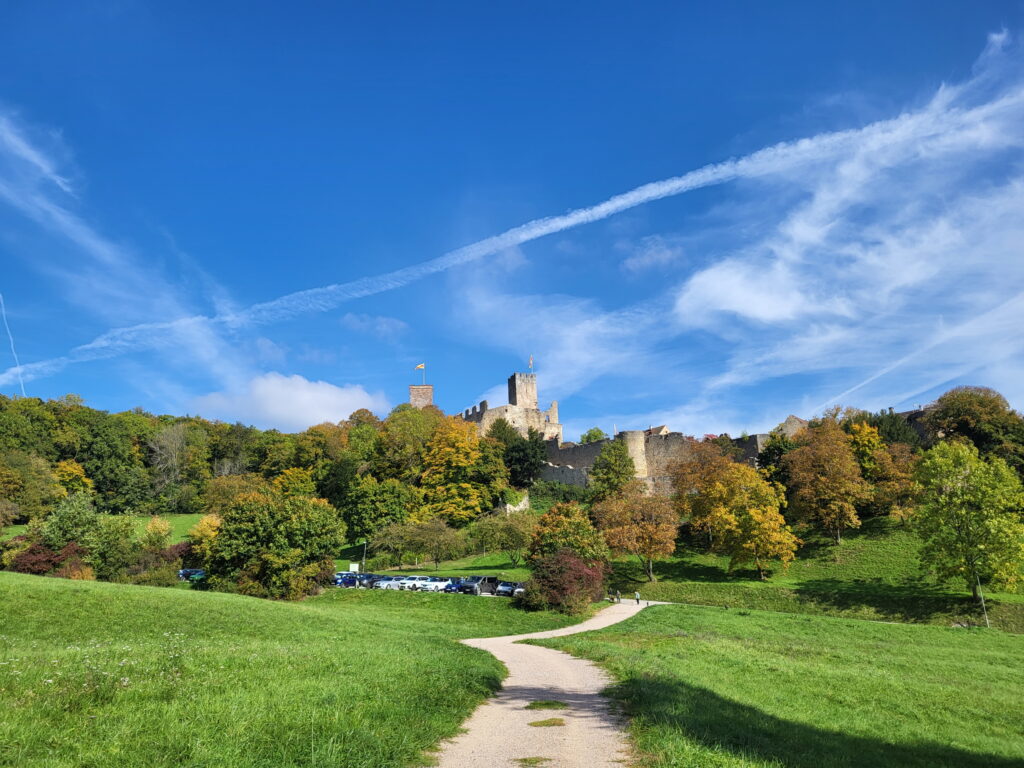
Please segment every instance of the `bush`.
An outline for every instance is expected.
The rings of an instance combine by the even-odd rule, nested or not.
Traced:
[[[38,542],[32,542],[25,548],[20,550],[12,559],[9,569],[19,573],[37,575],[46,575],[60,566],[60,554]]]
[[[526,582],[523,595],[517,599],[518,606],[530,610],[552,609],[571,615],[583,614],[590,604],[602,598],[608,573],[608,567],[602,562],[588,563],[569,550],[563,550],[557,553],[543,557],[535,561],[532,578]]]

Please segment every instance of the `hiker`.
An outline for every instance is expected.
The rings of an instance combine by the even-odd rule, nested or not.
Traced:
[[[637,590],[634,594],[635,599],[637,605],[640,605],[641,600],[640,599],[640,594]]]
[[[618,590],[616,590],[615,595],[615,602],[617,603],[621,603],[621,592]]]

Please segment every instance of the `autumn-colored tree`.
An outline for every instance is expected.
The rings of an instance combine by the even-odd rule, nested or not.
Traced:
[[[723,452],[722,447],[716,443],[691,441],[686,458],[670,466],[670,474],[675,492],[675,501],[680,520],[692,523],[696,531],[702,531],[708,535],[709,545],[714,543],[712,529],[700,525],[700,521],[709,515],[714,497],[712,493],[716,483],[720,483],[725,474],[735,462]]]
[[[152,516],[148,522],[140,539],[140,544],[145,551],[152,553],[163,551],[170,545],[171,525],[165,520],[158,516]]]
[[[679,525],[679,518],[671,500],[664,496],[648,494],[642,482],[634,480],[618,493],[596,504],[592,511],[596,524],[613,553],[635,556],[640,562],[649,581],[656,581],[653,565],[656,560],[664,559],[674,552]]]
[[[440,422],[427,447],[422,476],[422,486],[424,490],[424,506],[418,517],[422,520],[440,517],[455,525],[464,525],[477,517],[488,508],[496,490],[486,484],[494,477],[486,477],[481,468],[484,456],[475,425],[455,417],[448,417]]]
[[[294,467],[285,470],[272,480],[272,486],[276,492],[286,497],[292,497],[296,496],[309,497],[315,496],[316,489],[311,470],[303,468]]]
[[[232,505],[238,496],[249,493],[267,493],[271,487],[270,483],[262,476],[254,473],[249,474],[234,474],[215,477],[206,484],[202,498],[202,509],[208,515],[219,515]]]
[[[905,443],[893,443],[886,446],[876,453],[874,476],[870,506],[871,511],[876,514],[887,514],[903,523],[911,516],[921,488],[914,478],[916,467],[920,460],[920,455]]]
[[[539,517],[531,541],[528,558],[532,563],[545,556],[555,554],[563,550],[569,550],[585,561],[608,561],[610,552],[601,532],[596,529],[584,509],[578,503],[562,503],[554,506],[546,513]]]
[[[470,532],[471,538],[488,551],[497,551],[505,554],[513,567],[518,567],[532,539],[533,532],[538,518],[530,512],[519,512],[507,515],[501,514],[488,515],[477,521]]]
[[[879,455],[883,449],[883,441],[877,429],[864,422],[856,422],[849,425],[848,432],[850,436],[850,446],[861,471],[862,477],[867,481],[873,483],[878,478],[879,462]]]
[[[49,513],[55,504],[67,495],[66,491],[59,483],[46,459],[20,451],[12,451],[0,456],[0,490],[10,505],[10,511],[16,519],[25,519],[44,516]]]
[[[830,533],[837,544],[841,544],[843,531],[861,526],[861,521],[856,507],[869,496],[870,488],[863,478],[851,445],[850,435],[843,431],[834,413],[811,424],[797,435],[798,447],[783,458],[783,464],[790,478],[789,493],[789,505],[799,519],[815,521]]]
[[[752,563],[763,580],[765,571],[770,560],[779,560],[785,570],[794,558],[800,541],[792,532],[780,511],[786,502],[782,487],[765,479],[764,475],[748,465],[730,462],[706,485],[696,495],[700,497],[693,506],[696,515],[690,520],[695,529],[709,532],[713,550],[730,556],[729,571],[744,563]]]
[[[56,463],[53,471],[58,483],[63,487],[69,496],[78,493],[92,494],[94,483],[86,476],[83,466],[74,460],[63,460]]]
[[[917,470],[917,478],[923,490],[919,506],[912,518],[913,527],[922,538],[921,559],[941,578],[961,578],[972,591],[975,600],[981,601],[980,581],[989,581],[1010,587],[1021,581],[1024,569],[1024,523],[1021,512],[1024,496],[1019,478],[1002,459],[995,457],[981,458],[976,448],[965,441],[939,442],[926,453]]]
[[[605,443],[595,460],[589,472],[589,485],[594,495],[595,501],[610,497],[622,489],[636,477],[636,470],[634,462],[628,451],[626,443],[622,440],[612,440]]]
[[[187,534],[187,538],[192,546],[192,553],[199,562],[207,562],[210,557],[213,542],[219,531],[222,521],[220,514],[211,513],[203,516]],[[224,512],[236,502],[234,496],[231,504],[224,508]]]
[[[423,470],[428,445],[444,416],[437,408],[418,409],[406,403],[396,407],[380,427],[375,453],[370,462],[372,473],[379,478],[394,478],[410,484],[418,483]]]

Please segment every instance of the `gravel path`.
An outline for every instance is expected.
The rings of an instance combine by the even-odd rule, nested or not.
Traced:
[[[599,693],[612,682],[605,672],[591,662],[554,650],[531,645],[517,644],[518,640],[556,637],[599,629],[627,619],[647,606],[624,602],[606,607],[594,617],[580,624],[552,631],[490,638],[462,640],[465,644],[488,651],[504,663],[510,673],[498,694],[479,707],[465,724],[466,732],[441,745],[439,768],[520,768],[531,764],[547,768],[586,768],[621,767],[629,761],[629,749],[622,720],[611,711],[608,700]],[[542,700],[560,701],[568,705],[567,709],[526,710],[526,704]],[[565,725],[546,727],[529,726],[530,722],[562,717]],[[546,758],[545,762],[524,760],[528,758]]]

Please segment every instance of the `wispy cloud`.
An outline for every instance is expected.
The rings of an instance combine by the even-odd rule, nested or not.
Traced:
[[[635,242],[624,240],[616,244],[617,249],[629,254],[622,262],[621,266],[627,273],[637,273],[652,269],[662,269],[677,265],[685,255],[681,243],[661,235],[651,235],[642,238],[639,242]]]
[[[346,328],[354,332],[369,334],[386,341],[393,341],[400,335],[408,329],[408,325],[398,318],[365,314],[347,313],[341,317],[341,324]]]
[[[15,363],[15,366],[19,374],[18,379],[22,396],[26,397],[26,392],[23,379],[21,375],[21,368],[12,331],[11,330],[7,318],[5,301],[2,293],[0,293],[0,313],[6,333],[8,337],[11,353]]]

